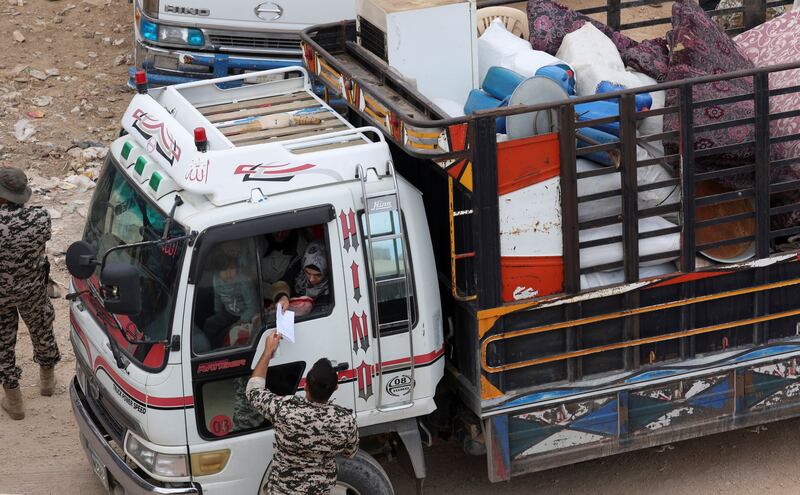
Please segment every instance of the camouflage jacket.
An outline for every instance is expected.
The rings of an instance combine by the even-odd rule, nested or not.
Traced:
[[[251,378],[247,385],[246,396],[253,406],[272,422],[275,432],[275,442],[272,465],[268,480],[268,495],[290,495],[299,494],[328,495],[335,484],[337,474],[335,455],[353,457],[358,450],[359,438],[354,417],[349,410],[334,404],[317,404],[297,396],[278,396],[266,389],[264,380],[260,378]]]
[[[51,220],[47,211],[40,207],[27,207],[15,204],[6,203],[0,205],[0,302],[14,302],[38,289],[46,286],[47,266],[45,251],[46,242],[51,238]]]

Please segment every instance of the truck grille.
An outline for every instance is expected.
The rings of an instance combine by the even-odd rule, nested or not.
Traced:
[[[359,35],[360,45],[377,56],[381,59],[388,62],[386,47],[386,35],[379,28],[359,15]]]
[[[270,51],[293,52],[300,53],[300,40],[293,38],[260,37],[248,35],[241,35],[216,33],[208,35],[210,43],[216,47],[221,48],[238,49],[244,51],[254,51],[259,52]]]
[[[117,421],[115,417],[109,413],[107,409],[102,403],[103,398],[99,401],[90,396],[92,394],[85,394],[84,396],[88,404],[90,409],[99,421],[106,431],[120,446],[123,445],[123,441],[125,434],[125,427]]]

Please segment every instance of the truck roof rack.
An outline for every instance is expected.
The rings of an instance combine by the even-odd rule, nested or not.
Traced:
[[[175,183],[176,188],[207,196],[216,206],[251,199],[255,188],[264,196],[356,178],[358,166],[372,167],[385,174],[388,151],[382,133],[374,127],[356,128],[313,93],[306,70],[300,67],[285,68],[158,88],[133,98],[122,120],[122,126],[134,140],[122,145],[121,154],[126,166],[139,165],[133,169],[140,175],[157,171],[155,165]],[[247,80],[266,80],[253,84],[241,84]],[[155,162],[147,168],[141,160]]]

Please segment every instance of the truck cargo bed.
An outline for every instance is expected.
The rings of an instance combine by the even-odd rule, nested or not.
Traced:
[[[800,139],[800,135],[770,136],[769,121],[797,116],[798,110],[770,113],[769,99],[800,91],[800,86],[770,90],[769,76],[800,68],[800,63],[753,69],[544,104],[481,111],[465,117],[448,118],[392,68],[357,44],[355,22],[310,27],[303,35],[306,66],[334,94],[341,95],[350,107],[350,121],[379,126],[394,144],[393,155],[399,171],[423,191],[452,332],[449,342],[449,372],[463,401],[486,422],[491,479],[503,480],[512,475],[800,414],[798,372],[800,312],[798,246],[792,237],[800,233],[800,225],[787,225],[781,216],[800,210],[800,201],[790,193],[800,188],[800,180],[776,178],[771,172],[800,164],[800,156],[774,157],[769,152],[776,143]],[[544,113],[558,123],[551,132],[498,141],[496,119]],[[694,138],[713,129],[731,129],[743,126],[754,128],[752,141],[708,149],[696,148]],[[753,105],[753,117],[710,124],[695,123],[693,116],[705,109],[745,101]],[[694,87],[750,79],[754,88],[751,93],[701,100],[694,98]],[[618,97],[619,116],[590,120],[577,120],[575,106]],[[609,123],[620,127],[619,141],[577,146],[580,130]],[[742,149],[752,152],[752,161],[735,167],[698,168],[699,160]],[[636,111],[637,93],[671,91],[674,103],[656,110]],[[657,2],[610,2],[589,12],[605,12],[611,26],[620,29],[620,10]],[[650,117],[677,119],[678,129],[640,134],[636,124]],[[764,21],[767,2],[747,2],[741,10],[747,27]],[[642,206],[642,194],[660,190],[678,193],[669,201]],[[652,142],[675,144],[660,155],[641,157],[637,148]],[[586,192],[580,185],[605,177],[613,177],[618,187]],[[647,184],[640,181],[641,170],[658,165],[671,173]],[[585,157],[599,152],[610,158],[607,166],[585,168]],[[718,187],[725,179],[744,174],[751,183],[737,188]],[[587,253],[615,249],[613,256],[587,262]],[[652,266],[666,260],[673,268],[651,275]],[[608,213],[595,206],[611,198],[618,204]],[[540,254],[551,241],[558,254]]]

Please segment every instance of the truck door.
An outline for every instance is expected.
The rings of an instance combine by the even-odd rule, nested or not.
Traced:
[[[251,463],[231,464],[225,470],[225,480],[237,479],[243,484],[239,488],[249,490],[254,470],[265,469],[270,456],[272,435],[271,426],[258,412],[251,408],[244,395],[256,347],[263,333],[275,328],[275,310],[271,300],[273,286],[282,281],[290,286],[293,296],[303,284],[299,279],[304,252],[311,243],[321,247],[327,270],[325,277],[328,289],[325,294],[317,294],[314,301],[309,297],[292,297],[290,308],[296,311],[295,343],[284,339],[270,363],[267,380],[269,388],[280,395],[304,393],[305,375],[318,359],[325,357],[341,370],[340,385],[331,400],[344,407],[354,410],[354,385],[350,379],[351,351],[347,337],[341,253],[330,246],[337,246],[340,238],[333,217],[333,207],[328,205],[284,213],[209,229],[201,234],[195,246],[190,279],[194,285],[191,317],[190,368],[188,380],[195,403],[194,418],[187,418],[191,437],[190,450],[212,450],[211,443],[225,438],[225,448],[240,459],[263,459],[264,466],[256,467]]]
[[[356,404],[358,412],[378,409],[385,410],[410,405],[414,386],[414,379],[411,358],[413,352],[410,330],[416,323],[413,281],[406,271],[411,262],[406,263],[407,242],[396,190],[383,193],[372,193],[366,203],[370,221],[368,229],[366,211],[342,210],[338,212],[348,292],[349,317],[356,389]]]

